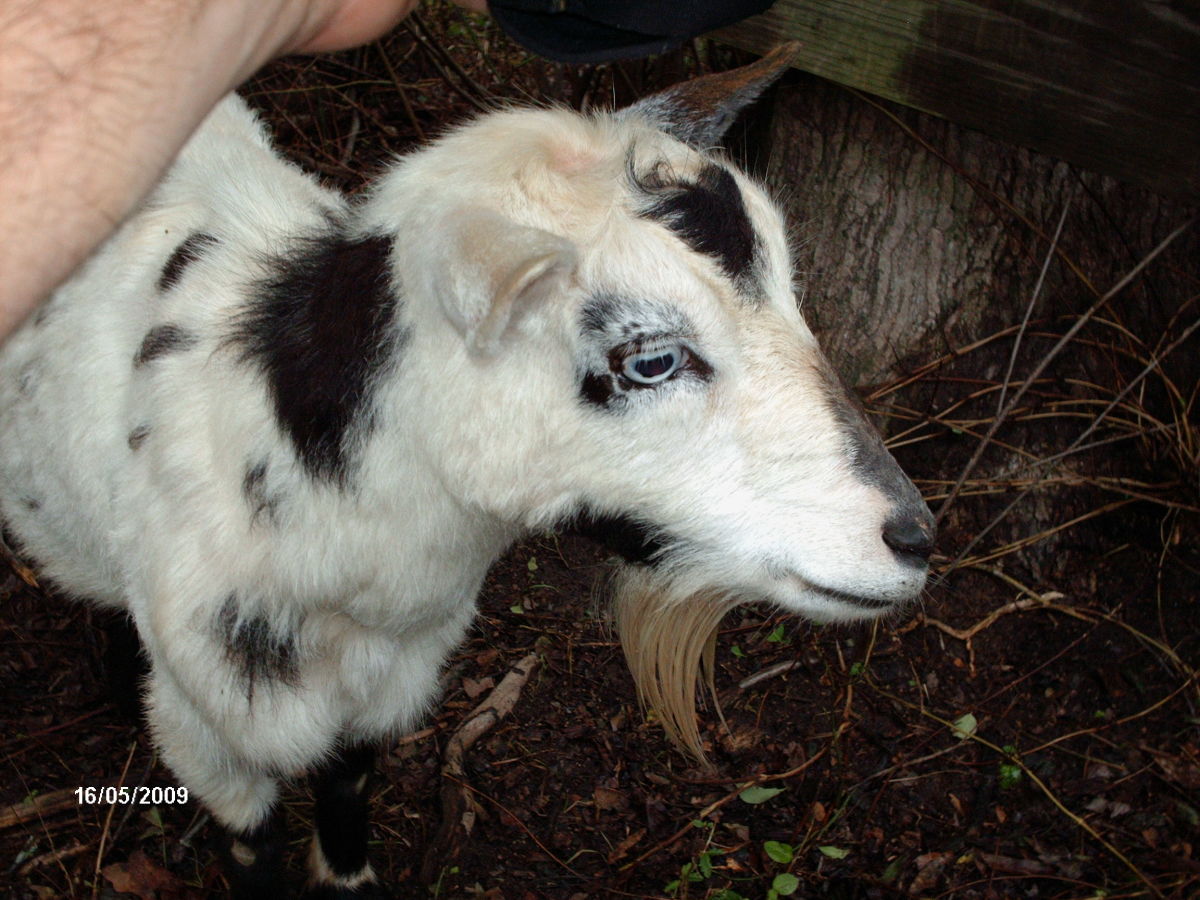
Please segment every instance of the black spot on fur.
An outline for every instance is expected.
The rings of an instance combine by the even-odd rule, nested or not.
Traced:
[[[229,594],[218,615],[218,626],[229,661],[237,665],[247,684],[248,695],[252,697],[258,680],[263,679],[294,685],[297,681],[299,673],[294,635],[289,632],[280,633],[273,628],[264,616],[241,618],[239,601],[236,594]]]
[[[315,813],[317,837],[321,852],[329,868],[337,877],[348,878],[359,874],[367,864],[369,775],[373,767],[374,749],[367,745],[343,750],[319,770],[314,779],[313,792],[316,805]]]
[[[251,522],[256,523],[264,514],[269,518],[273,517],[277,500],[268,494],[266,480],[268,468],[268,462],[264,459],[247,469],[242,482],[242,490],[251,510]]]
[[[646,195],[649,202],[640,212],[642,216],[662,224],[682,239],[692,250],[713,257],[729,277],[743,287],[752,277],[757,248],[757,239],[735,179],[728,169],[716,164],[707,164],[694,181],[671,179],[661,166],[645,176],[634,179],[638,189]]]
[[[135,368],[140,368],[169,353],[188,350],[197,344],[196,336],[177,325],[165,324],[154,327],[147,333],[134,357],[133,364]]]
[[[17,385],[19,394],[23,396],[31,396],[35,394],[40,383],[41,369],[41,362],[36,360],[22,367],[18,375]]]
[[[580,384],[580,397],[588,404],[596,407],[606,409],[613,406],[620,394],[617,388],[616,376],[611,373],[602,373],[588,372],[583,375]]]
[[[35,498],[26,496],[19,499],[21,504],[28,512],[36,512],[40,510],[42,505],[40,501]]]
[[[216,244],[218,240],[211,235],[201,232],[197,232],[188,237],[179,245],[168,259],[161,272],[157,285],[158,291],[163,292],[168,291],[177,285],[188,265],[200,258],[204,250]]]
[[[389,276],[390,238],[376,236],[352,241],[336,234],[300,241],[292,251],[271,261],[272,274],[257,285],[255,295],[240,318],[233,339],[243,347],[242,360],[258,365],[266,376],[280,425],[289,435],[306,469],[315,477],[344,483],[347,477],[350,438],[354,429],[370,429],[370,394],[377,377],[394,363],[407,335],[394,326],[398,300]]]
[[[128,447],[133,451],[139,450],[149,435],[151,430],[149,424],[142,423],[138,425],[129,432],[127,438]]]
[[[581,536],[594,541],[620,556],[628,562],[654,565],[667,543],[661,530],[654,528],[635,516],[624,514],[600,514],[585,508],[561,524],[560,530],[565,533]]]

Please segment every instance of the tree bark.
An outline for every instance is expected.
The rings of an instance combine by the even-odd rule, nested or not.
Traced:
[[[771,129],[766,181],[786,206],[805,292],[802,310],[834,363],[852,383],[886,381],[917,362],[946,352],[1023,316],[1060,214],[1068,210],[1060,248],[1076,267],[1076,273],[1061,259],[1052,265],[1035,316],[1079,311],[1105,291],[1170,232],[1196,214],[1197,209],[902,107],[877,101],[809,75],[798,75],[777,91]],[[1136,283],[1137,315],[1160,324],[1200,289],[1200,229],[1193,227]]]

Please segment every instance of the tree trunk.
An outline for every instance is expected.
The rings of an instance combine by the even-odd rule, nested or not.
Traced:
[[[1061,259],[1052,264],[1034,317],[1077,312],[1091,304],[1167,235],[1197,212],[1187,206],[914,111],[865,97],[812,76],[800,75],[777,91],[766,180],[786,205],[805,289],[804,313],[835,365],[853,383],[884,381],[919,361],[948,352],[1001,326],[1020,322],[1061,214],[1068,209],[1059,248],[1077,271]],[[1133,287],[1137,315],[1157,327],[1199,290],[1200,232],[1192,226]]]

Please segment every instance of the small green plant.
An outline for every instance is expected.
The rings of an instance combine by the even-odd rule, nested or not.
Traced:
[[[778,897],[793,895],[799,887],[799,879],[790,873],[785,872],[777,874],[772,882],[772,886],[767,893],[767,900],[777,900]]]
[[[785,871],[776,874],[772,880],[771,886],[767,893],[767,900],[776,900],[780,897],[789,896],[795,893],[799,886],[799,881],[797,877],[789,872]],[[789,844],[772,840],[763,842],[763,850],[767,857],[777,864],[788,866],[795,860],[796,849]]]
[[[445,879],[449,876],[453,876],[458,874],[460,870],[458,866],[452,866],[441,870],[435,883],[429,886],[428,890],[434,898],[438,898],[442,896],[443,886]]]
[[[668,895],[673,897],[678,895],[680,891],[685,885],[693,883],[700,883],[712,877],[714,871],[713,856],[717,851],[708,848],[716,824],[699,819],[695,819],[691,823],[693,827],[707,831],[704,849],[694,859],[683,864],[680,869],[679,877],[667,883],[664,887],[664,892]]]
[[[739,794],[739,799],[748,804],[752,805],[756,805],[764,803],[773,798],[784,791],[784,788],[773,788],[757,785],[745,788]]]
[[[1001,789],[1010,789],[1014,787],[1021,781],[1023,774],[1021,765],[1016,761],[1017,751],[1015,745],[1005,745],[1002,749],[1008,755],[1009,759],[1002,761],[998,768],[998,781]]]
[[[763,848],[765,853],[771,860],[782,865],[788,865],[793,861],[795,853],[795,848],[788,844],[772,840],[764,841]]]
[[[780,623],[770,633],[766,639],[769,642],[785,645],[791,642],[786,637],[786,632],[784,624]]]

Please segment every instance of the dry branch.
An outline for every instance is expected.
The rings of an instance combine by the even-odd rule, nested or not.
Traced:
[[[438,832],[427,849],[421,872],[422,881],[432,883],[444,869],[458,857],[474,825],[477,806],[466,783],[464,759],[471,746],[503,719],[514,707],[522,689],[538,663],[538,654],[530,653],[513,666],[496,687],[467,717],[451,737],[444,753],[442,769],[443,785],[441,790],[442,816]]]
[[[71,810],[79,809],[79,801],[76,795],[76,788],[65,788],[32,797],[20,803],[0,807],[0,830],[33,821],[40,821]],[[99,784],[106,786],[117,783],[114,779]]]

